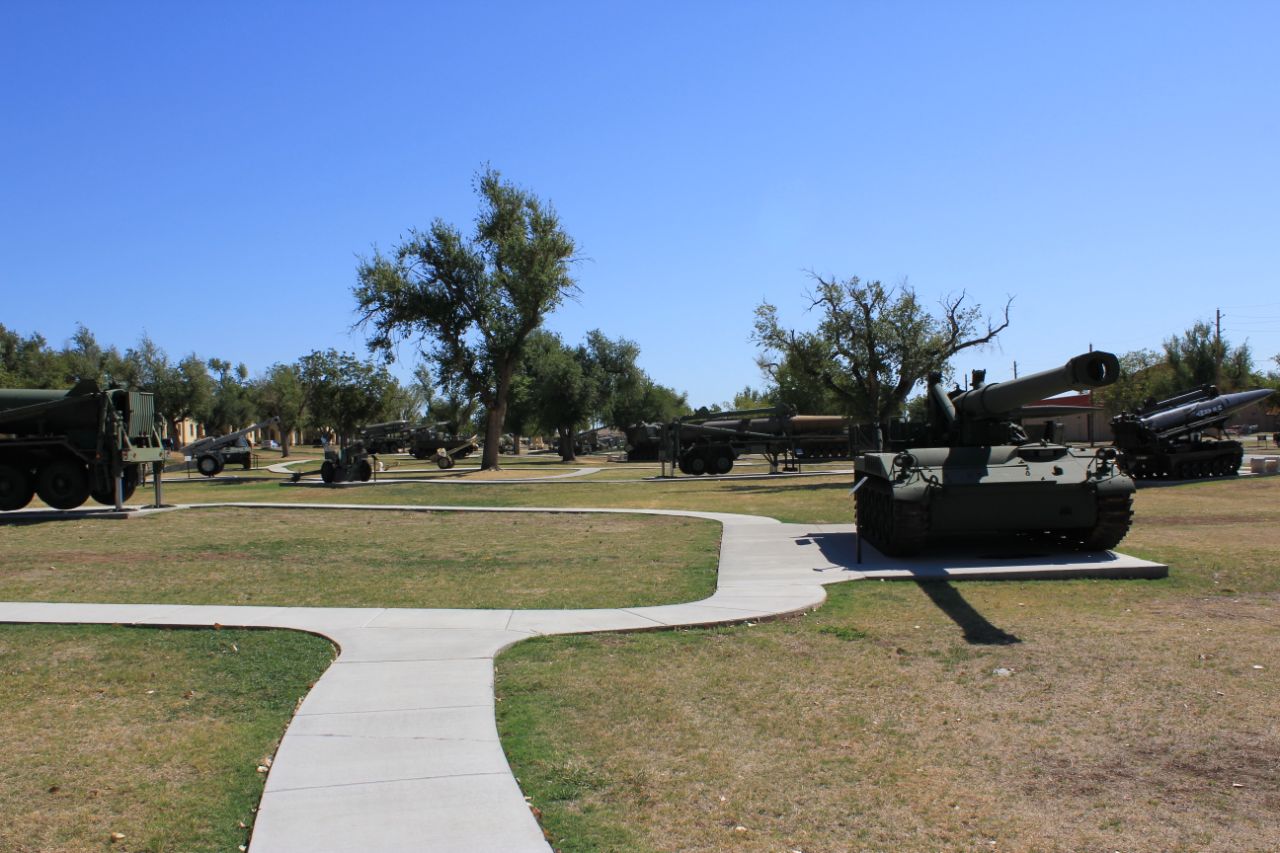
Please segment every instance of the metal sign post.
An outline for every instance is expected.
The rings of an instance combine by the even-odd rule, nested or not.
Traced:
[[[862,542],[860,530],[856,525],[856,514],[855,519],[856,565],[862,565]],[[863,479],[857,480],[848,493],[853,497],[859,489],[863,487],[868,480],[864,477]]]

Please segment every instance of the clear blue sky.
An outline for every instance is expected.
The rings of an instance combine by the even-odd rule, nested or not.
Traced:
[[[571,343],[593,328],[640,343],[642,366],[658,381],[689,393],[693,405],[724,401],[745,384],[761,384],[749,338],[754,306],[766,298],[796,327],[814,322],[802,309],[807,272],[910,282],[927,301],[961,290],[992,311],[1014,295],[1013,324],[994,349],[963,355],[956,368],[989,367],[991,380],[1056,365],[1090,345],[1119,352],[1151,346],[1222,308],[1224,333],[1236,344],[1248,339],[1260,367],[1280,350],[1280,3],[1021,3],[993,3],[171,3],[5,2],[0,16],[0,323],[62,344],[82,321],[104,342],[129,347],[144,330],[175,358],[191,352],[246,362],[254,372],[321,347],[365,353],[363,334],[351,331],[356,260],[438,217],[468,227],[477,209],[470,178],[486,162],[555,205],[586,260],[576,268],[582,295],[548,319]],[[415,354],[404,348],[397,372],[407,377]]]

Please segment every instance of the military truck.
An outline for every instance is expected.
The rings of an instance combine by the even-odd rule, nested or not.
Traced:
[[[141,465],[151,463],[159,467],[165,457],[152,393],[115,388],[102,389],[94,380],[83,380],[69,390],[0,389],[0,511],[22,510],[36,494],[51,507],[64,510],[79,507],[89,499],[109,505],[129,499],[142,478]]]

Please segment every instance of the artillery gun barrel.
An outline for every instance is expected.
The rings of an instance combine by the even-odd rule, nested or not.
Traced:
[[[1117,357],[1109,352],[1096,351],[1079,355],[1069,360],[1064,366],[997,383],[986,384],[960,394],[951,401],[957,416],[978,419],[1002,417],[1029,403],[1069,390],[1082,390],[1108,386],[1119,378],[1119,363]]]

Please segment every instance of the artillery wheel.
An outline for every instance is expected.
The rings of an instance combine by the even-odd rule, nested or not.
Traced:
[[[436,461],[439,469],[444,470],[452,469],[455,463],[452,457],[445,455],[438,457]]]
[[[679,468],[682,473],[693,476],[699,476],[707,472],[707,461],[700,449],[694,449],[683,455],[679,461]]]
[[[363,482],[367,482],[371,479],[373,472],[370,462],[366,459],[363,459],[358,462],[357,471],[358,479]]]
[[[89,497],[90,487],[86,467],[77,460],[65,459],[53,459],[42,465],[37,474],[36,483],[36,492],[45,503],[56,509],[71,509],[81,506]]]
[[[900,557],[916,555],[923,548],[928,536],[928,522],[927,509],[923,504],[894,501],[891,484],[881,479],[870,476],[867,483],[856,494],[856,526],[860,536],[886,556]]]
[[[220,457],[212,454],[207,454],[199,457],[196,464],[197,470],[203,475],[207,477],[212,477],[218,475],[224,469],[224,463]]]
[[[732,469],[734,461],[731,453],[727,450],[722,449],[718,451],[709,451],[707,474],[727,474]]]
[[[1105,496],[1098,500],[1097,511],[1097,519],[1094,527],[1079,537],[1080,547],[1085,550],[1111,550],[1122,540],[1129,530],[1133,514],[1132,509],[1133,498],[1132,494]]]
[[[126,465],[123,471],[122,501],[127,501],[133,496],[139,481],[139,466],[136,464]],[[106,486],[100,487],[96,486],[91,490],[90,495],[95,502],[113,507],[115,503],[115,495],[114,482],[110,481]]]
[[[336,465],[330,460],[325,460],[322,464],[320,471],[322,480],[327,484],[331,484],[335,481],[336,473]]]
[[[35,493],[34,484],[29,474],[26,470],[10,464],[0,464],[0,511],[9,511],[21,509],[29,503]]]

